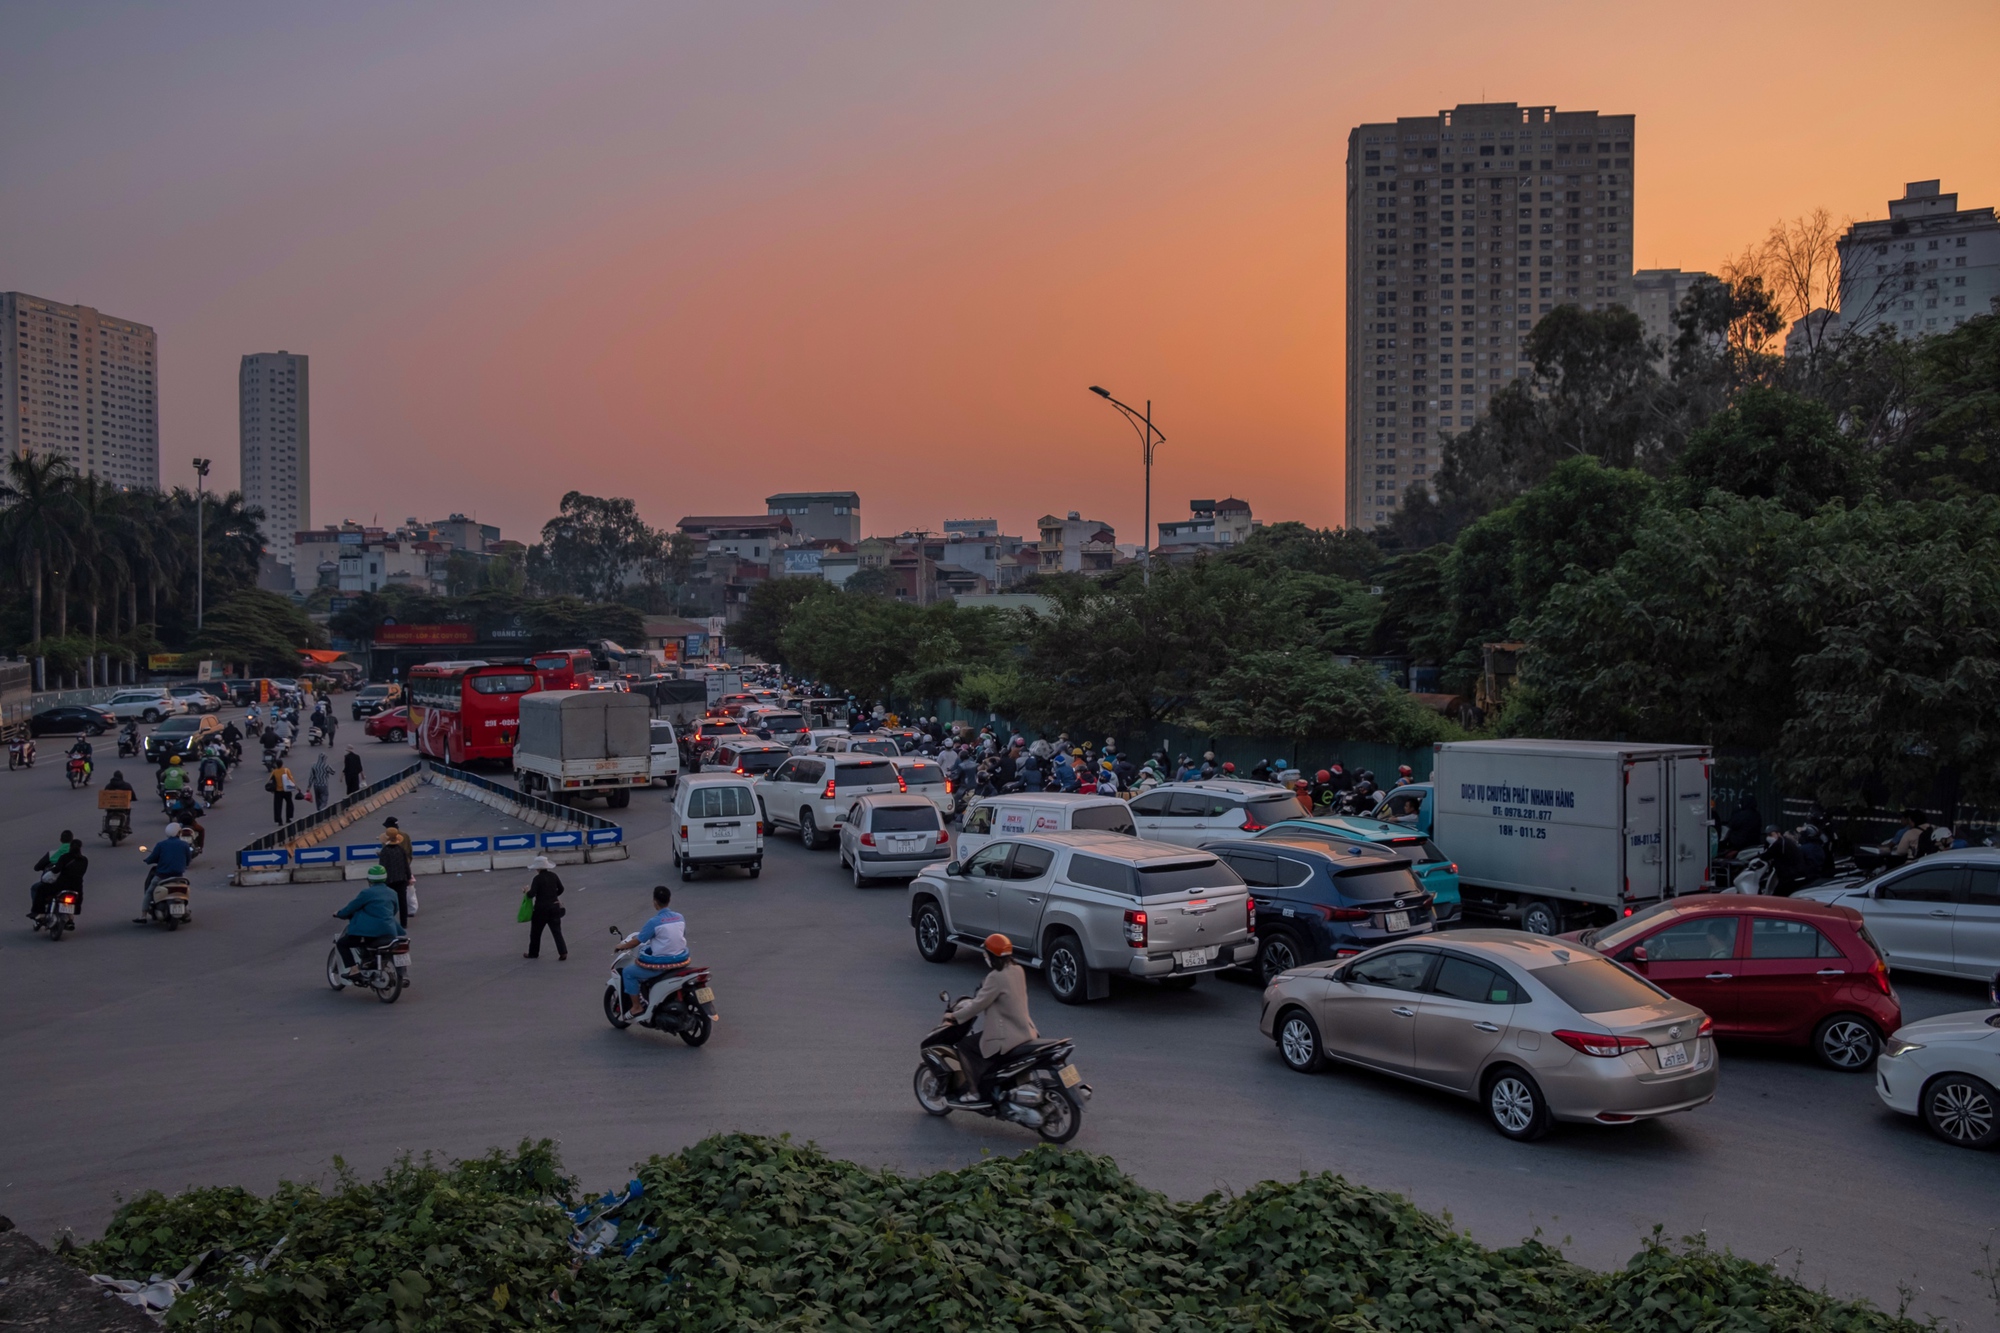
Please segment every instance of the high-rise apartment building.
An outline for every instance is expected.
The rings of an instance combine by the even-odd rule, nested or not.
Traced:
[[[8,456],[25,452],[62,456],[81,472],[93,474],[116,486],[154,488],[159,485],[156,336],[152,327],[103,314],[90,307],[69,305],[18,292],[0,292],[0,393],[4,393],[4,413],[0,413],[0,447]]]
[[[1713,275],[1699,271],[1684,271],[1674,268],[1641,270],[1633,274],[1631,280],[1631,308],[1641,319],[1647,338],[1660,343],[1663,351],[1659,363],[1663,370],[1669,363],[1673,346],[1679,335],[1677,318],[1681,302],[1692,288],[1699,282],[1716,280]]]
[[[243,356],[239,372],[240,454],[241,484],[246,505],[263,510],[263,527],[275,559],[289,567],[293,560],[293,535],[310,527],[310,429],[308,356],[281,351]],[[310,570],[300,582],[310,587]]]
[[[1995,300],[2000,297],[2000,222],[1993,207],[1959,209],[1957,193],[1941,193],[1938,179],[1907,183],[1905,197],[1888,202],[1889,219],[1854,222],[1838,241],[1841,269],[1839,325],[1844,333],[1865,335],[1885,327],[1908,339],[1947,331],[1971,317],[1996,313]]]
[[[1470,426],[1496,390],[1530,372],[1519,351],[1536,318],[1564,302],[1595,309],[1630,302],[1635,117],[1479,102],[1425,116],[1359,126],[1350,133],[1347,184],[1347,523],[1365,530],[1387,522],[1410,491],[1429,488],[1443,437]]]

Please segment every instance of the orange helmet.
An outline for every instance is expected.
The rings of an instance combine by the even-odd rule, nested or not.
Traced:
[[[983,942],[983,946],[986,952],[997,957],[1010,957],[1013,952],[1013,946],[1009,937],[1001,933],[989,934]]]

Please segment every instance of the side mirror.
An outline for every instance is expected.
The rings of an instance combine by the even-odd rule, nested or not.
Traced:
[[[622,938],[624,933],[620,927],[616,925],[612,925],[609,929],[611,934]]]
[[[944,873],[948,876],[956,877],[960,875],[962,870],[962,864],[958,861],[952,861],[947,863]]]
[[[1648,961],[1648,956],[1644,946],[1634,944],[1616,956],[1616,961],[1636,966],[1643,967]]]
[[[950,999],[948,991],[942,990],[939,993],[939,1000],[946,1008],[950,1008]]]

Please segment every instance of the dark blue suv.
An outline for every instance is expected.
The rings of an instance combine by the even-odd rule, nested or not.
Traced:
[[[1435,930],[1432,899],[1416,878],[1409,860],[1386,848],[1362,844],[1334,844],[1312,839],[1284,840],[1265,837],[1255,840],[1214,840],[1200,846],[1219,857],[1242,877],[1253,895],[1259,950],[1252,966],[1264,982],[1289,969],[1322,960],[1347,957],[1380,944]]]

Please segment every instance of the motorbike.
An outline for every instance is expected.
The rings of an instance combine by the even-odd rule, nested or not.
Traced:
[[[225,749],[225,761],[231,768],[240,764],[242,757],[242,749],[240,741],[229,741]]]
[[[220,780],[212,776],[202,776],[197,783],[197,794],[203,806],[213,806],[221,799],[222,787]]]
[[[316,748],[325,744],[326,740],[325,734],[321,725],[314,723],[311,727],[308,734],[308,742],[310,746]]]
[[[191,885],[185,876],[168,876],[158,879],[153,886],[151,900],[147,907],[147,916],[152,922],[165,925],[169,931],[177,930],[181,924],[191,924]]]
[[[67,763],[66,776],[73,790],[88,784],[91,778],[92,768],[91,762],[80,755],[71,755]]]
[[[120,808],[104,808],[101,834],[109,840],[114,847],[131,834],[130,811],[129,806]]]
[[[1069,1141],[1080,1130],[1084,1105],[1094,1094],[1070,1060],[1074,1043],[1068,1039],[1035,1039],[985,1061],[978,1060],[971,1038],[972,1020],[958,1021],[949,1016],[955,1002],[942,990],[938,995],[948,1011],[940,1026],[922,1039],[920,1063],[913,1078],[915,1097],[926,1112],[940,1118],[957,1109],[1008,1121],[1036,1130],[1044,1140],[1060,1144]],[[995,1096],[987,1101],[979,1085],[985,1081]],[[991,1064],[984,1080],[980,1064]]]
[[[9,770],[32,768],[36,757],[35,745],[31,737],[19,737],[9,740]]]
[[[329,987],[338,993],[351,985],[372,990],[381,1003],[394,1004],[408,982],[410,943],[407,936],[381,937],[374,942],[355,946],[357,960],[356,975],[350,980],[346,975],[338,944],[338,936],[328,955],[326,974]]]
[[[622,1030],[634,1024],[672,1033],[692,1047],[701,1047],[710,1037],[713,1025],[719,1018],[707,968],[687,964],[649,979],[642,986],[643,1007],[637,1013],[625,1013],[621,969],[632,961],[638,949],[624,949],[615,954],[603,1001],[605,1016],[614,1028]],[[622,939],[626,932],[614,925],[610,933]]]
[[[119,758],[138,757],[141,751],[141,744],[136,727],[120,731],[117,742],[117,754]]]
[[[35,917],[35,930],[47,930],[51,942],[59,942],[66,931],[74,931],[76,923],[75,919],[80,906],[80,893],[74,889],[65,889],[53,894],[42,912]]]

